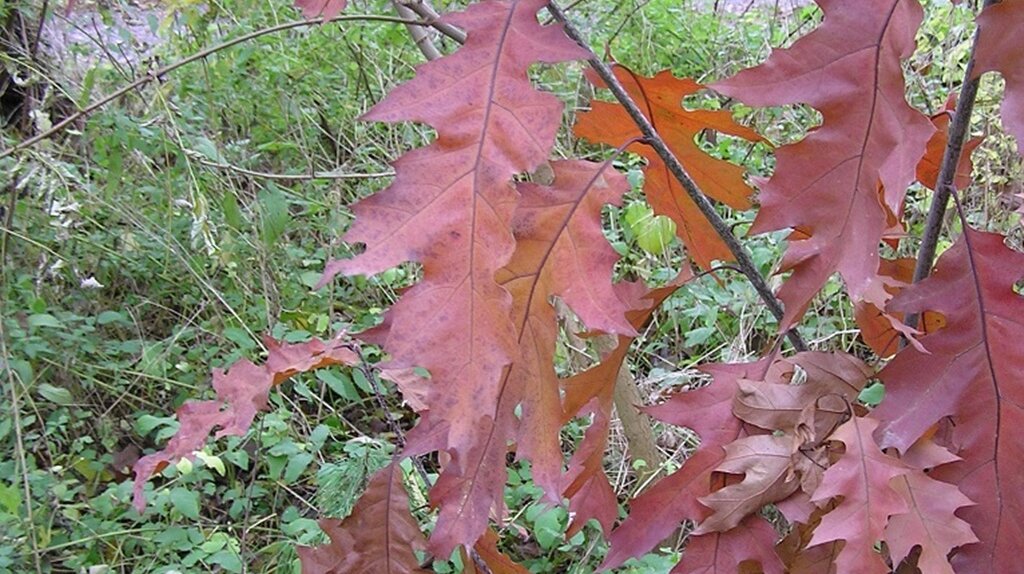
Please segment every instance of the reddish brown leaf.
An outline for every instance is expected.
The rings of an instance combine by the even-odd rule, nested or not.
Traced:
[[[901,332],[894,327],[893,320],[903,321],[904,313],[884,313],[871,303],[859,302],[855,304],[854,315],[862,337],[871,349],[881,357],[890,357],[899,351]],[[880,273],[895,280],[903,285],[909,285],[912,281],[916,260],[912,258],[903,258],[895,260],[882,259],[880,265]],[[936,331],[944,326],[944,319],[941,314],[928,312],[923,315],[923,331],[927,333]],[[894,295],[898,293],[900,288],[893,286],[886,287]]]
[[[701,448],[687,459],[680,470],[662,479],[632,501],[629,516],[610,536],[611,547],[601,568],[615,568],[631,557],[645,554],[668,536],[685,520],[699,520],[708,510],[697,500],[710,492],[710,483],[714,469],[722,461],[723,453],[721,448],[705,449]]]
[[[760,193],[761,207],[750,232],[759,233],[788,228],[799,229],[804,236],[793,239],[782,262],[782,271],[794,271],[778,294],[787,308],[781,328],[790,328],[832,274],[839,271],[852,298],[883,306],[890,296],[883,287],[890,282],[879,275],[879,244],[900,209],[906,188],[913,180],[915,167],[934,129],[928,118],[907,104],[901,62],[915,50],[914,36],[924,14],[917,0],[817,0],[825,15],[821,26],[786,49],[776,50],[766,63],[711,87],[756,107],[805,103],[821,112],[824,123],[800,142],[778,149],[776,172]]]
[[[1019,466],[1024,456],[1020,431],[1024,426],[1024,355],[1020,351],[1020,341],[1024,339],[1024,300],[1013,288],[1024,273],[1024,255],[1007,248],[1001,235],[968,230],[940,258],[931,277],[901,293],[891,304],[892,310],[913,313],[934,310],[946,316],[946,327],[921,339],[928,353],[907,346],[879,375],[886,384],[886,399],[873,414],[883,422],[879,436],[883,446],[906,450],[934,424],[950,416],[952,432],[947,444],[963,461],[941,466],[931,477],[958,485],[963,493],[978,504],[958,511],[972,526],[981,543],[964,547],[953,560],[958,571],[981,572],[1013,571],[1018,561],[1017,550],[1024,547],[1024,535],[1016,518],[1024,514],[1021,494],[1024,490],[1024,474]]]
[[[936,132],[932,136],[926,147],[926,151],[917,166],[916,171],[917,180],[928,188],[934,190],[936,186],[941,164],[948,142],[949,127],[956,107],[956,94],[952,93],[947,100],[944,110],[932,117],[932,121],[936,128]],[[973,167],[971,155],[984,138],[971,138],[965,144],[962,151],[954,180],[954,184],[957,189],[965,189],[971,184]]]
[[[695,139],[700,132],[708,129],[754,141],[763,141],[755,131],[735,123],[728,111],[688,110],[682,106],[683,98],[700,90],[703,86],[689,79],[677,79],[666,70],[651,78],[640,77],[624,66],[616,65],[614,70],[617,77],[694,180],[708,196],[736,209],[748,209],[751,191],[743,179],[743,169],[728,162],[710,156],[699,147]],[[649,202],[656,213],[670,217],[676,224],[677,233],[694,261],[703,269],[709,269],[713,260],[733,260],[731,253],[659,157],[648,145],[635,143],[626,148],[643,156],[649,162],[645,172],[645,192]],[[591,111],[579,114],[575,128],[575,134],[590,141],[618,147],[642,134],[620,104],[593,101]]]
[[[909,512],[891,517],[885,532],[885,537],[893,563],[898,564],[909,555],[915,546],[920,546],[921,551],[917,564],[922,573],[954,574],[947,555],[956,547],[978,541],[969,524],[954,515],[959,508],[973,504],[956,486],[936,480],[924,471],[959,459],[928,439],[922,439],[913,445],[901,460],[914,470],[894,480],[892,486],[909,504]]]
[[[458,544],[472,544],[485,529],[490,508],[501,504],[506,442],[520,396],[504,393],[503,375],[518,354],[511,296],[494,277],[511,259],[515,246],[511,219],[519,196],[511,183],[514,175],[533,170],[548,159],[563,109],[557,98],[533,88],[527,73],[530,66],[540,62],[558,62],[586,56],[583,50],[565,36],[560,26],[542,26],[536,18],[544,0],[493,0],[473,4],[466,10],[442,19],[467,31],[467,42],[454,54],[419,66],[415,78],[391,91],[364,119],[392,122],[412,121],[432,126],[438,139],[428,146],[409,152],[394,162],[397,175],[391,186],[355,205],[356,221],[344,239],[367,244],[365,252],[352,259],[329,263],[323,282],[338,274],[374,274],[410,260],[423,264],[423,280],[404,294],[388,313],[390,325],[382,344],[391,357],[388,367],[424,367],[431,373],[430,386],[420,424],[409,436],[409,454],[446,449],[453,458],[432,491],[432,500],[442,511],[430,542],[439,555],[446,555]]]
[[[907,503],[891,485],[893,479],[908,473],[909,469],[898,460],[881,452],[872,435],[879,423],[873,419],[854,417],[837,429],[832,438],[845,444],[847,450],[825,473],[820,485],[811,498],[820,504],[839,496],[843,497],[833,510],[824,516],[814,533],[809,545],[814,546],[835,541],[846,541],[836,559],[838,572],[889,573],[888,569],[881,556],[874,549],[875,543],[883,538],[883,531],[890,516],[907,512]]]
[[[134,505],[140,513],[145,507],[144,485],[149,478],[169,464],[173,464],[182,458],[192,458],[195,451],[201,449],[214,429],[219,429],[214,438],[245,435],[257,413],[266,408],[270,390],[274,386],[296,374],[331,365],[357,365],[360,359],[351,349],[347,340],[341,336],[325,343],[317,340],[296,344],[281,344],[268,337],[263,338],[268,351],[268,357],[264,365],[257,365],[246,359],[234,363],[228,370],[214,369],[212,384],[218,399],[206,401],[188,401],[177,410],[179,428],[163,450],[143,457],[135,463]]]
[[[1004,0],[986,8],[978,17],[979,38],[975,55],[977,64],[976,75],[991,71],[997,71],[1005,78],[1006,85],[1002,108],[1003,121],[1007,131],[1017,138],[1019,150],[1024,154],[1024,58],[1024,37],[1020,32],[1024,24],[1024,3],[1019,0]]]
[[[517,244],[512,260],[497,276],[498,281],[513,297],[512,315],[517,335],[518,355],[502,381],[502,392],[522,402],[520,430],[515,437],[518,457],[531,461],[533,480],[548,492],[555,503],[561,500],[558,484],[563,462],[559,434],[563,421],[559,382],[554,366],[558,321],[550,299],[559,296],[590,329],[631,336],[636,333],[627,319],[628,304],[620,299],[613,283],[613,267],[619,257],[605,238],[601,225],[601,211],[605,204],[618,204],[629,187],[628,182],[607,163],[601,164],[578,161],[564,161],[552,163],[553,186],[520,185],[522,197],[513,222]]]
[[[799,478],[791,470],[791,459],[794,449],[792,436],[757,435],[740,438],[725,446],[725,457],[714,471],[734,475],[743,475],[742,481],[729,485],[699,499],[702,504],[712,510],[711,515],[702,520],[694,531],[697,535],[715,532],[725,532],[735,528],[748,516],[756,512],[766,504],[785,499],[800,487]]]
[[[843,353],[805,352],[788,359],[775,361],[763,380],[741,380],[733,404],[733,413],[745,422],[767,430],[796,433],[799,425],[806,422],[805,410],[811,405],[814,409],[813,426],[814,438],[823,439],[849,414],[849,404],[854,401],[872,373],[871,369],[856,357]],[[806,378],[801,384],[790,384],[798,366],[804,371]]]
[[[645,409],[647,413],[657,419],[671,424],[690,428],[700,436],[702,449],[723,448],[739,436],[743,422],[733,415],[733,402],[742,381],[763,378],[769,368],[770,360],[762,360],[744,364],[716,364],[704,365],[699,369],[713,376],[712,383],[701,388],[676,393],[662,403]]]
[[[783,574],[783,564],[773,549],[777,535],[773,528],[763,519],[758,516],[748,516],[738,527],[726,532],[718,532],[701,535],[691,534],[680,561],[670,574],[746,574],[756,572],[766,574]],[[754,564],[761,565],[758,569]]]
[[[425,549],[426,542],[415,519],[410,513],[408,496],[402,483],[402,470],[398,464],[393,463],[379,471],[371,478],[365,492],[344,520],[328,519],[320,520],[321,528],[330,536],[330,543],[315,548],[299,546],[298,551],[302,566],[302,574],[426,574],[427,570],[421,569],[413,550]]]
[[[564,381],[564,423],[578,416],[592,414],[592,419],[583,439],[570,459],[569,468],[563,479],[562,495],[569,499],[569,510],[573,518],[566,535],[571,537],[580,530],[589,519],[596,519],[606,533],[610,532],[618,513],[618,501],[605,473],[603,464],[612,412],[614,390],[618,373],[628,353],[632,337],[619,335],[617,347],[606,354],[598,365]],[[642,285],[624,283],[617,286],[624,300],[632,300],[637,302],[627,316],[632,326],[638,330],[649,320],[653,312],[682,284],[692,276],[685,271],[672,284],[640,295],[640,291],[646,290]]]
[[[295,0],[295,6],[301,10],[305,18],[310,19],[321,17],[325,20],[329,20],[335,17],[345,9],[348,0]]]

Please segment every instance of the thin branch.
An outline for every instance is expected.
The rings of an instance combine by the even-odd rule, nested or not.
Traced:
[[[454,26],[440,20],[440,15],[428,4],[422,0],[397,0],[402,4],[421,17],[424,23],[433,27],[446,36],[460,44],[465,44],[467,36],[465,32]]]
[[[955,193],[955,180],[971,121],[974,106],[980,82],[980,77],[974,77],[975,55],[981,31],[976,29],[971,50],[957,104],[950,124],[947,144],[941,163],[933,200],[930,208],[915,267],[913,278],[914,283],[920,282],[930,274],[935,259],[938,240],[940,236],[950,196]],[[916,328],[918,321],[918,315],[909,315],[905,321],[908,326]],[[985,0],[982,9],[995,4],[999,0]]]
[[[0,153],[0,160],[28,148],[61,132],[80,119],[86,117],[123,96],[183,66],[205,58],[217,52],[262,36],[290,29],[316,25],[325,23],[321,17],[316,19],[293,21],[254,31],[206,49],[140,77],[111,94],[69,116],[49,129],[18,144]],[[405,24],[430,24],[419,20],[411,20],[395,17],[372,15],[344,15],[333,18],[328,22],[355,21],[375,21]]]
[[[433,42],[427,28],[421,25],[407,24],[406,26],[415,44],[426,59],[431,61],[440,58],[442,55]],[[392,0],[392,4],[400,17],[406,19],[416,19],[416,13],[410,8],[398,0]]]
[[[213,168],[229,171],[250,177],[267,180],[284,181],[338,180],[365,179],[370,179],[392,177],[396,174],[392,172],[362,173],[349,173],[317,172],[306,174],[286,174],[255,171],[231,164],[214,162],[199,156],[198,152],[189,152],[191,156],[202,165]]]
[[[737,265],[752,284],[760,297],[776,319],[781,320],[784,315],[783,307],[776,297],[744,248],[732,233],[728,225],[720,216],[713,205],[687,173],[685,169],[606,64],[597,57],[578,31],[567,19],[563,11],[552,1],[548,3],[548,8],[555,19],[564,25],[566,34],[591,54],[588,62],[606,84],[616,99],[625,109],[645,137],[645,142],[652,147],[687,193],[735,257]],[[787,332],[787,336],[796,350],[805,351],[808,347],[796,330],[792,329]]]

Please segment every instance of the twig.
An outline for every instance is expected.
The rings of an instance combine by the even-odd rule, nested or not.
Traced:
[[[199,156],[198,152],[188,154],[195,158],[200,164],[209,167],[233,172],[247,176],[261,179],[283,181],[337,180],[362,179],[373,179],[395,176],[394,172],[360,173],[348,173],[316,172],[308,174],[286,174],[255,171],[231,164],[214,162]]]
[[[423,26],[411,24],[407,24],[406,26],[415,44],[426,59],[431,61],[439,58],[443,55],[434,44],[426,28]],[[404,4],[399,0],[391,0],[399,17],[406,19],[416,19],[416,13],[410,8]]]
[[[440,21],[440,15],[428,4],[422,0],[397,0],[402,4],[421,17],[425,24],[430,25],[449,38],[460,44],[465,44],[467,36],[466,33],[453,25]]]
[[[934,197],[930,208],[915,267],[913,278],[914,283],[920,282],[930,274],[935,258],[938,240],[941,234],[943,222],[951,194],[955,193],[955,180],[967,135],[980,82],[980,77],[973,77],[976,63],[975,55],[981,31],[976,29],[971,51],[957,103],[949,129],[948,141],[944,152],[936,184]],[[914,314],[907,317],[905,323],[912,328],[916,328],[919,317]],[[982,9],[996,3],[998,0],[985,0]]]
[[[20,468],[24,491],[27,525],[33,552],[34,564],[37,574],[42,574],[40,549],[36,533],[36,526],[34,521],[32,497],[28,476],[29,472],[26,461],[20,416],[20,406],[15,373],[6,344],[6,334],[3,324],[2,314],[0,314],[0,360],[2,360],[2,367],[7,373],[7,377],[11,398],[11,408],[13,415],[13,425],[15,433],[15,443],[18,461]]]
[[[737,265],[752,284],[760,297],[776,319],[781,321],[784,315],[783,307],[776,297],[744,248],[732,233],[727,223],[720,217],[711,201],[707,198],[688,174],[685,169],[606,64],[597,57],[578,31],[567,19],[563,11],[551,0],[547,7],[555,19],[563,24],[567,35],[590,53],[589,63],[609,88],[616,99],[625,109],[645,137],[645,142],[652,147],[687,193],[735,257]],[[786,334],[793,346],[799,351],[806,351],[808,347],[796,330],[791,328]]]
[[[361,347],[357,342],[353,342],[352,349],[360,357],[359,369],[370,384],[376,399],[386,418],[388,425],[394,434],[400,451],[404,448],[406,443],[404,432],[387,405],[379,383],[363,353]],[[423,481],[428,487],[432,484],[428,474],[419,458],[414,456],[412,460],[414,466]]]
[[[290,29],[326,23],[321,17],[316,19],[293,21],[254,31],[206,49],[140,77],[111,94],[69,116],[49,129],[18,144],[0,153],[0,160],[28,148],[65,130],[69,126],[80,119],[88,116],[117,99],[183,66],[205,58],[217,52],[262,36]],[[376,21],[406,24],[430,24],[419,20],[410,20],[396,17],[372,15],[344,15],[333,18],[328,22],[355,21]]]

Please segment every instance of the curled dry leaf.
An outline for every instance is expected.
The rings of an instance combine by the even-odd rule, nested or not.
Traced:
[[[712,514],[701,521],[693,532],[698,535],[713,532],[724,532],[737,527],[746,517],[755,513],[766,504],[785,499],[800,487],[800,481],[792,471],[793,437],[768,435],[756,435],[738,439],[726,445],[724,458],[714,471],[734,475],[744,475],[740,482],[729,485],[699,499],[702,504],[712,510]]]
[[[340,336],[325,343],[318,340],[295,344],[282,344],[268,337],[263,338],[269,354],[263,365],[257,365],[245,358],[235,363],[227,370],[213,369],[213,384],[218,399],[206,401],[188,401],[177,410],[179,429],[162,450],[139,459],[135,464],[134,505],[140,513],[145,507],[144,485],[153,474],[185,457],[191,458],[194,452],[202,448],[212,432],[217,428],[216,437],[245,435],[257,413],[266,408],[271,388],[296,374],[331,365],[353,366],[359,363],[359,357],[352,351],[348,337]]]
[[[803,426],[809,427],[804,437],[812,442],[821,440],[850,415],[850,407],[873,372],[864,362],[846,353],[804,352],[787,359],[780,359],[773,363],[763,380],[740,380],[733,404],[733,412],[740,420],[763,429],[794,434]],[[790,384],[798,368],[804,372],[806,378],[799,384]]]

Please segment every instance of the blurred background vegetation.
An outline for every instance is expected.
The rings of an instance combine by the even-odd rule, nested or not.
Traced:
[[[345,22],[283,30],[221,50],[130,92],[51,139],[0,161],[2,308],[0,315],[0,572],[148,573],[193,572],[299,572],[294,546],[321,542],[317,516],[345,516],[371,472],[388,462],[394,438],[369,384],[359,371],[327,370],[288,383],[271,397],[272,409],[245,438],[211,442],[194,463],[169,468],[154,480],[144,514],[130,508],[129,467],[136,457],[159,446],[177,429],[173,411],[187,398],[209,396],[209,369],[262,353],[261,333],[291,342],[372,326],[418,271],[407,266],[370,278],[342,279],[319,291],[312,290],[327,259],[349,253],[339,237],[352,220],[349,205],[389,183],[389,160],[431,137],[427,128],[362,123],[357,118],[423,61],[401,24],[375,22]],[[302,17],[286,0],[79,1],[71,12],[46,0],[0,0],[0,109],[5,150],[140,77],[218,43]],[[762,60],[771,48],[791,44],[820,20],[818,9],[797,1],[580,0],[569,12],[597,47],[642,74],[664,70],[710,82]],[[637,343],[631,364],[647,403],[699,379],[695,364],[751,357],[773,341],[773,322],[749,286],[726,270],[675,294]],[[595,526],[565,541],[566,512],[544,507],[524,465],[511,469],[501,548],[534,572],[592,572],[607,548]],[[970,7],[929,0],[918,52],[908,63],[908,96],[922,111],[936,113],[962,77],[973,29]],[[974,132],[989,136],[976,153],[976,183],[968,198],[978,226],[1013,231],[1016,242],[1021,169],[1013,143],[1000,135],[996,108],[1001,86],[993,78],[984,82]],[[635,192],[624,208],[607,210],[607,234],[624,258],[619,273],[655,284],[673,278],[683,259],[668,222],[654,216]],[[839,285],[829,285],[801,328],[813,345],[866,354]],[[727,107],[777,143],[798,139],[819,120],[815,111],[798,107],[754,112],[711,93],[688,99],[687,106]],[[536,80],[567,102],[566,122],[594,96],[578,65],[536,68]],[[766,175],[772,168],[769,149],[726,138],[704,137],[706,150]],[[639,488],[620,429],[615,426],[607,458],[609,473],[624,501]],[[766,274],[778,260],[784,237],[770,234],[747,242]],[[679,554],[670,548],[622,568],[621,572],[666,573]],[[658,438],[671,468],[693,444],[693,436],[667,429]],[[907,209],[912,236],[919,235],[927,205],[924,189],[914,188]],[[573,141],[564,131],[556,155],[597,158],[608,152]],[[417,516],[430,527],[425,486],[410,472],[409,484]],[[393,389],[387,389],[386,407],[408,428],[415,420]],[[354,0],[348,14],[393,14],[383,0]],[[642,182],[638,159],[623,157],[618,165],[637,186]],[[754,215],[724,212],[742,234]],[[567,446],[582,437],[586,420],[565,429]],[[436,572],[460,572],[458,558],[434,563]],[[560,349],[561,371],[572,372],[571,348]],[[436,2],[439,12],[459,8],[459,2]],[[442,52],[456,49],[448,40],[436,40]]]

